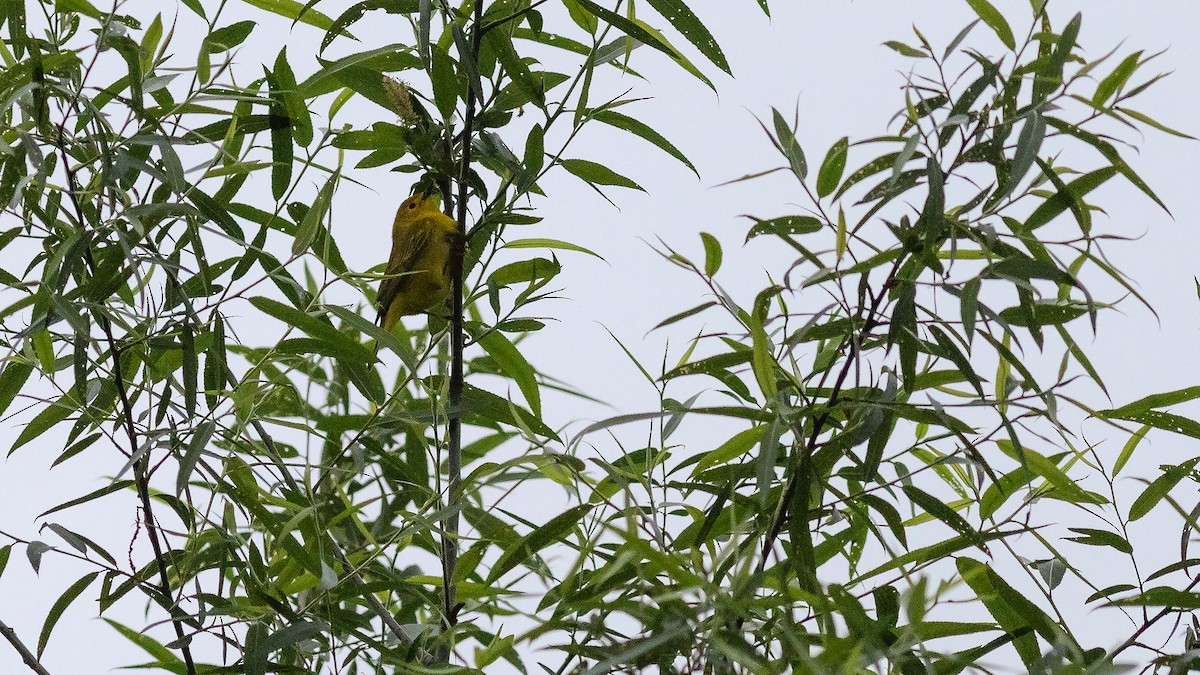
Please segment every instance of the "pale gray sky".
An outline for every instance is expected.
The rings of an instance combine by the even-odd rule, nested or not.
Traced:
[[[944,44],[973,17],[965,2],[834,1],[806,2],[775,0],[770,21],[758,11],[754,0],[699,1],[692,3],[724,48],[735,77],[713,75],[717,95],[646,48],[637,52],[635,66],[650,83],[629,78],[606,85],[615,92],[632,87],[631,96],[653,96],[627,111],[661,131],[692,159],[702,175],[700,181],[669,157],[633,138],[604,133],[584,137],[571,155],[602,161],[641,184],[647,193],[611,190],[617,209],[562,171],[542,184],[550,198],[534,204],[546,221],[536,234],[581,243],[609,261],[562,253],[564,299],[539,309],[558,318],[530,342],[537,366],[613,404],[615,413],[654,410],[656,397],[605,331],[606,326],[648,364],[656,367],[669,334],[674,359],[692,330],[644,335],[664,317],[702,301],[703,286],[653,253],[647,243],[660,238],[681,252],[702,260],[698,231],[715,233],[725,245],[726,261],[720,280],[741,303],[763,284],[763,268],[778,254],[761,241],[742,248],[747,213],[762,217],[795,213],[802,200],[791,180],[776,177],[725,187],[716,184],[779,164],[780,160],[756,122],[776,106],[789,115],[799,105],[799,140],[814,167],[835,138],[878,136],[903,101],[898,89],[913,62],[880,45],[887,39],[910,41],[913,23],[935,44]],[[1079,332],[1119,405],[1149,393],[1198,384],[1193,345],[1200,325],[1193,282],[1200,239],[1196,226],[1198,144],[1150,131],[1128,159],[1173,211],[1174,221],[1134,190],[1112,183],[1096,193],[1108,212],[1110,228],[1142,239],[1108,249],[1160,312],[1161,324],[1133,303],[1100,321],[1101,337],[1093,344]],[[1085,14],[1080,40],[1091,57],[1103,54],[1124,40],[1126,51],[1169,49],[1147,72],[1172,69],[1177,73],[1140,98],[1139,109],[1185,131],[1196,133],[1194,108],[1200,101],[1200,48],[1193,31],[1200,22],[1200,5],[1182,0],[1147,3],[1052,0],[1059,24],[1080,8]],[[35,515],[64,498],[101,487],[112,465],[83,458],[46,473],[54,451],[30,447],[9,458],[0,473],[0,504],[5,530],[35,539]],[[51,641],[44,662],[53,673],[102,672],[143,658],[93,614],[94,606],[81,601],[67,613]],[[0,616],[34,645],[44,616],[61,591],[87,570],[47,555],[40,578],[33,575],[18,547],[0,583]],[[352,267],[364,269],[375,263],[397,199],[395,187],[378,187],[376,194],[345,189],[335,232]],[[63,514],[59,521],[115,543],[131,538],[131,508],[100,519],[91,509]],[[1149,467],[1192,456],[1195,445],[1160,436],[1140,455]],[[607,416],[604,409],[551,398],[545,416],[552,425]],[[287,23],[275,22],[273,33],[260,29],[238,60],[256,74],[257,49],[272,59]],[[299,78],[311,72],[312,62],[299,56],[321,36],[302,26],[294,31],[289,51]],[[1135,544],[1166,547],[1161,556],[1168,559],[1177,548],[1178,531],[1173,524],[1168,535],[1139,534]],[[1021,34],[1028,2],[997,2]],[[0,673],[24,673],[20,660],[6,644],[0,644]],[[967,42],[994,54],[998,45],[985,26],[979,26]],[[1098,628],[1122,636],[1125,626],[1099,617]],[[359,178],[369,184],[389,178],[380,170]],[[871,158],[852,151],[849,165]],[[646,299],[670,297],[665,307]],[[1093,423],[1087,430],[1103,436],[1104,430]],[[371,236],[354,237],[358,227]]]

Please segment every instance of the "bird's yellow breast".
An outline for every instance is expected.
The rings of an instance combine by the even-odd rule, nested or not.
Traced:
[[[379,292],[380,321],[383,327],[389,331],[402,316],[430,311],[445,300],[451,286],[448,268],[452,245],[458,235],[457,222],[438,211],[435,203],[419,194],[405,200],[398,211],[393,226],[393,245],[386,273],[391,276],[382,283]]]

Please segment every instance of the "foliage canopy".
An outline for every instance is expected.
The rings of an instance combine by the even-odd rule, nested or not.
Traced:
[[[5,523],[0,573],[19,546],[36,570],[46,554],[74,558],[87,569],[55,602],[32,649],[9,629],[6,639],[36,673],[63,611],[84,599],[152,660],[142,667],[176,673],[457,672],[849,672],[958,673],[995,659],[1040,672],[1096,672],[1133,654],[1175,673],[1193,667],[1196,627],[1151,650],[1145,637],[1199,605],[1186,540],[1195,519],[1176,494],[1198,460],[1163,467],[1128,506],[1114,483],[1150,430],[1200,437],[1200,424],[1167,409],[1200,397],[1196,387],[1111,408],[1102,376],[1079,340],[1118,302],[1143,301],[1135,284],[1105,257],[1104,189],[1125,180],[1157,207],[1167,207],[1127,160],[1129,136],[1144,128],[1186,137],[1132,106],[1163,75],[1148,75],[1143,51],[1085,57],[1081,16],[1054,22],[1043,1],[1010,15],[985,0],[966,0],[978,18],[943,45],[916,37],[886,44],[912,66],[886,134],[838,141],[816,162],[798,119],[773,109],[761,122],[781,165],[740,180],[790,173],[803,209],[749,222],[745,242],[790,253],[750,302],[741,304],[719,284],[726,267],[721,239],[700,232],[701,259],[663,243],[662,257],[695,277],[702,304],[666,307],[660,328],[699,335],[657,372],[631,358],[661,403],[582,427],[543,416],[544,397],[589,395],[540,372],[522,340],[548,327],[543,308],[569,255],[589,252],[585,242],[526,235],[549,172],[566,171],[613,200],[618,188],[641,189],[627,171],[572,154],[573,143],[598,122],[698,169],[664,133],[635,118],[633,97],[603,98],[601,82],[655,52],[702,82],[731,65],[699,14],[680,0],[613,2],[362,0],[337,13],[314,1],[183,2],[178,17],[130,3],[103,9],[86,0],[4,3],[0,201],[3,206],[0,407],[24,422],[8,452],[54,449],[54,466],[86,453],[108,457],[113,470],[102,486],[40,514],[48,544]],[[440,199],[468,240],[453,256],[451,313],[384,331],[369,319],[383,268],[357,269],[343,257],[346,188],[382,166]],[[1185,517],[1181,560],[1142,576],[1129,530],[1166,504]],[[118,502],[131,495],[135,542],[105,543],[54,521],[57,512]],[[252,68],[232,57],[283,20],[323,35],[314,55],[279,52]],[[1098,645],[1073,617],[1095,607],[1121,607],[1133,621],[1124,643]],[[1133,564],[1129,582],[1100,588],[1064,540]],[[1084,417],[1129,440],[1114,458],[1075,433]],[[729,433],[708,449],[677,444],[688,425],[717,419]],[[531,521],[503,505],[511,493],[534,490],[550,509]],[[117,621],[137,605],[148,607],[145,627]],[[631,427],[650,440],[629,451],[618,439]],[[397,43],[369,45],[377,21]],[[1068,577],[1087,597],[1056,593]]]

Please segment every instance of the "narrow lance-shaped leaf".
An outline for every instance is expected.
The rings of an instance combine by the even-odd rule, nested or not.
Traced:
[[[799,180],[804,181],[807,175],[807,163],[802,149],[794,134],[793,130],[777,109],[772,108],[772,116],[775,133],[773,139],[779,149],[788,160],[792,170]]]
[[[1117,172],[1116,168],[1110,166],[1086,174],[1070,182],[1065,184],[1065,190],[1061,190],[1038,206],[1025,222],[1025,227],[1029,230],[1033,230],[1048,223],[1055,217],[1064,211],[1078,204],[1082,197],[1112,178]],[[1050,167],[1044,166],[1044,172],[1054,172]]]
[[[1008,604],[1001,596],[988,567],[984,564],[966,557],[960,557],[956,560],[959,573],[995,619],[1002,629],[1012,635],[1029,626],[1029,622],[1013,607]],[[1028,666],[1036,662],[1041,657],[1035,636],[1031,633],[1026,633],[1012,642],[1024,664]]]
[[[570,173],[593,185],[615,186],[644,191],[642,187],[630,179],[601,164],[589,160],[577,159],[561,159],[560,164]]]
[[[1014,36],[1011,28],[1001,12],[987,0],[966,0],[979,17],[993,30],[1004,45],[1011,50],[1016,48]]]
[[[493,330],[485,332],[477,341],[499,366],[502,372],[513,380],[521,391],[534,415],[541,416],[540,388],[536,379],[536,372],[517,347],[498,331]]]
[[[1032,166],[1040,150],[1044,137],[1046,125],[1045,119],[1036,110],[1030,112],[1018,137],[1017,145],[1005,188],[992,199],[993,204],[1012,192],[1021,181]]]
[[[247,4],[314,27],[327,30],[333,26],[333,21],[326,15],[295,0],[241,0]]]
[[[1177,484],[1191,473],[1199,460],[1194,458],[1179,465],[1169,468],[1147,486],[1135,500],[1129,510],[1128,517],[1130,521],[1135,521],[1145,516],[1159,503],[1168,496]]]
[[[315,240],[323,226],[323,222],[332,202],[333,193],[339,177],[336,173],[329,177],[314,199],[312,207],[308,209],[300,223],[292,247],[292,255],[299,255],[308,250]]]
[[[715,38],[688,6],[681,0],[647,0],[647,2],[714,64],[727,73],[731,73],[730,68],[725,56]]]
[[[712,234],[705,232],[700,233],[705,252],[705,274],[710,277],[714,276],[720,268],[722,260],[722,250],[719,242]]]
[[[817,194],[821,197],[827,196],[835,190],[842,176],[846,163],[849,141],[847,137],[842,137],[831,147],[822,163],[818,173],[817,184]]]
[[[1139,61],[1144,51],[1137,51],[1124,59],[1110,74],[1100,81],[1092,98],[1092,103],[1099,106],[1107,102],[1128,80],[1139,66]]]
[[[592,0],[571,0],[575,3],[596,17],[610,24],[630,37],[666,54],[687,71],[705,83],[712,89],[712,83],[671,45],[655,31],[636,19],[630,19],[623,16],[601,6]]]
[[[80,578],[65,591],[55,602],[48,613],[39,636],[37,647],[37,655],[39,659],[43,654],[51,634],[55,626],[64,612],[71,604],[98,576],[100,572],[92,572]]]
[[[601,110],[592,115],[593,119],[629,132],[649,142],[678,160],[699,176],[697,169],[686,156],[656,130],[638,120],[612,110]]]
[[[270,91],[271,101],[269,108],[269,122],[271,133],[272,164],[271,179],[272,195],[277,201],[283,198],[291,182],[294,155],[291,123],[278,80],[274,74],[264,68],[267,83]]]
[[[594,504],[583,504],[573,507],[553,518],[545,524],[509,545],[493,566],[488,576],[489,584],[520,564],[522,560],[537,554],[548,545],[560,540],[564,535],[574,529],[580,520],[594,508]]]

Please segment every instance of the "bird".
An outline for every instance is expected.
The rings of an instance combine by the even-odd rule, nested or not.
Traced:
[[[449,264],[452,247],[461,236],[456,221],[439,211],[437,201],[422,193],[417,193],[404,200],[397,210],[392,229],[392,246],[385,271],[386,278],[381,282],[377,295],[378,323],[385,330],[390,331],[402,316],[424,313],[444,302],[451,286]]]

